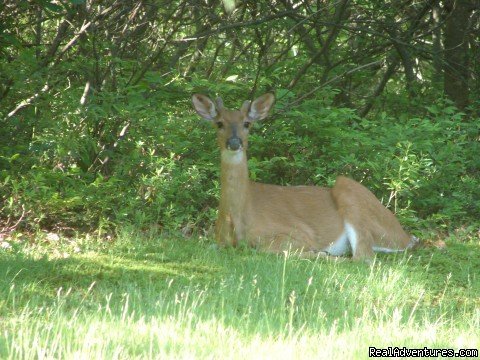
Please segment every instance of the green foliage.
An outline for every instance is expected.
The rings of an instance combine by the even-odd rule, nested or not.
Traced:
[[[0,233],[16,228],[80,230],[110,229],[130,223],[144,229],[156,225],[167,231],[209,231],[215,218],[219,186],[219,158],[214,131],[191,110],[190,96],[194,91],[222,97],[227,108],[239,108],[242,102],[264,91],[276,91],[275,115],[254,127],[250,140],[249,165],[253,180],[286,185],[332,185],[339,173],[362,181],[412,228],[420,218],[451,229],[480,219],[479,136],[478,101],[465,114],[441,99],[441,92],[429,79],[438,75],[425,48],[432,34],[427,11],[419,19],[410,16],[423,8],[423,4],[390,6],[363,0],[349,5],[337,30],[331,25],[343,2],[327,7],[319,3],[290,9],[279,3],[274,13],[268,3],[240,3],[232,13],[221,5],[192,7],[186,2],[153,3],[108,1],[95,8],[80,0],[59,3],[45,0],[34,2],[22,1],[0,6],[0,125]],[[392,71],[382,96],[370,96],[396,57],[392,49],[412,41],[410,59],[418,76],[407,85],[403,71]],[[361,118],[358,111],[372,100],[373,108],[368,117]],[[354,17],[371,28],[349,26],[347,20]],[[194,41],[191,35],[221,29]],[[418,50],[414,39],[426,39]],[[396,35],[383,36],[386,26]],[[405,21],[392,21],[398,13]],[[403,42],[391,44],[397,35]],[[414,97],[408,87],[418,91]],[[285,9],[289,15],[278,17]],[[472,61],[473,71],[479,63]],[[296,86],[288,85],[295,78]]]
[[[191,232],[210,228],[215,217],[218,192],[219,157],[213,128],[193,113],[187,94],[207,86],[205,82],[195,81],[191,84],[170,85],[159,90],[151,90],[146,82],[118,94],[102,93],[92,98],[86,108],[79,107],[80,88],[58,95],[49,110],[28,118],[24,115],[26,122],[10,122],[10,129],[19,129],[11,141],[3,141],[0,173],[3,198],[2,217],[12,223],[24,214],[22,226],[30,228],[93,229],[131,223],[144,228],[156,223],[164,230]],[[431,105],[419,114],[394,116],[385,112],[368,119],[358,117],[352,109],[331,106],[333,92],[327,91],[305,101],[295,108],[288,109],[289,98],[280,91],[276,107],[280,112],[273,115],[271,120],[255,125],[250,139],[249,164],[252,178],[261,182],[294,185],[306,184],[332,186],[336,175],[343,174],[362,182],[389,206],[401,216],[403,222],[412,226],[421,218],[446,226],[478,220],[480,214],[478,141],[479,123],[478,119],[468,119],[448,103],[439,102]],[[244,90],[236,84],[212,85],[211,94],[222,93],[227,107],[240,107]],[[28,128],[35,130],[27,142]],[[120,134],[126,125],[125,135]]]
[[[102,224],[136,223],[141,226],[157,223],[171,229],[199,222],[206,226],[212,215],[208,208],[213,206],[215,195],[215,177],[210,174],[217,171],[207,150],[214,148],[213,136],[206,142],[205,130],[191,115],[188,121],[180,119],[186,112],[182,105],[176,109],[165,103],[165,95],[171,96],[171,92],[146,92],[138,88],[132,88],[119,103],[119,97],[101,93],[86,109],[79,109],[74,98],[80,94],[74,91],[57,100],[63,112],[48,113],[49,123],[37,128],[28,149],[20,138],[17,145],[2,146],[2,184],[5,203],[2,212],[5,218],[18,218],[23,210],[26,214],[25,225],[29,227],[90,229],[97,228]],[[122,128],[129,124],[125,137],[120,136]],[[206,208],[198,216],[198,204]]]

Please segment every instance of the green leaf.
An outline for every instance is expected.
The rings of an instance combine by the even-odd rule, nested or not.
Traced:
[[[18,38],[16,36],[9,34],[8,34],[5,33],[0,35],[0,43],[5,43],[8,45],[13,45],[17,47],[21,47],[22,45],[22,44]]]
[[[14,154],[14,155],[10,157],[9,161],[12,162],[20,157],[20,155],[21,154],[18,153]]]
[[[226,79],[226,81],[230,81],[233,82],[237,81],[238,77],[238,75],[230,75],[232,76],[228,76]]]
[[[59,13],[63,11],[63,7],[59,5],[48,2],[47,1],[44,5],[44,8],[51,11],[55,13]]]

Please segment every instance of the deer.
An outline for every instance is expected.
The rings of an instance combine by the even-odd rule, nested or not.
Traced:
[[[248,136],[253,123],[265,119],[276,100],[272,93],[267,93],[251,101],[245,101],[239,110],[228,110],[219,96],[214,103],[207,95],[197,94],[192,95],[193,106],[198,115],[213,124],[216,128],[218,145],[220,149],[220,196],[217,219],[215,226],[215,238],[218,245],[236,247],[242,245],[255,248],[263,252],[281,254],[287,251],[296,253],[303,257],[329,256],[336,257],[351,255],[353,260],[362,259],[370,263],[376,252],[391,253],[401,252],[416,247],[420,240],[405,231],[393,213],[381,204],[374,194],[359,182],[343,176],[338,176],[332,188],[313,186],[281,186],[250,181],[247,162]]]

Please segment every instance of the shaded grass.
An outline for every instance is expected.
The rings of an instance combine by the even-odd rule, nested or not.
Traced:
[[[379,256],[373,266],[361,263],[320,259],[316,261],[260,254],[248,249],[216,249],[208,242],[126,234],[114,243],[97,242],[90,239],[72,241],[62,240],[54,244],[17,242],[11,250],[0,253],[0,358],[144,358],[187,357],[242,358],[255,356],[268,358],[317,357],[340,358],[349,357],[368,358],[368,346],[406,346],[415,347],[480,348],[480,269],[479,244],[472,241],[464,244],[453,238],[445,252],[428,249],[401,256]]]

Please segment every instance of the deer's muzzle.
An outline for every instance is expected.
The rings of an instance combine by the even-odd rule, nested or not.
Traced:
[[[235,151],[239,150],[242,146],[242,141],[239,137],[235,136],[234,138],[233,136],[229,138],[226,143],[226,148],[229,150]]]

